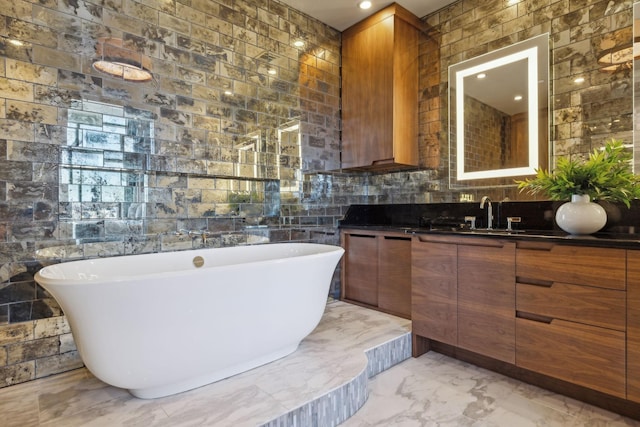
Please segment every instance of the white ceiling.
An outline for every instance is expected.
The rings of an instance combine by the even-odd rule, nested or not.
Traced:
[[[280,0],[296,9],[303,12],[340,31],[342,31],[377,11],[393,3],[392,1],[376,0],[372,0],[372,7],[367,10],[361,10],[358,6],[359,0]],[[421,18],[443,7],[456,1],[457,0],[399,0],[395,2],[410,11],[419,18]]]

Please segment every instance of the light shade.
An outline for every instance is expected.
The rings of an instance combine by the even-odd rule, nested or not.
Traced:
[[[123,47],[123,40],[116,38],[99,38],[96,47],[96,54],[98,58],[94,61],[92,65],[95,70],[126,81],[137,82],[147,82],[153,79],[151,72],[151,59],[147,56],[135,51]]]
[[[603,51],[598,58],[598,63],[602,66],[601,71],[615,71],[619,69],[632,67],[632,61],[634,58],[634,47],[631,45],[626,45],[622,46],[613,46],[615,47]]]

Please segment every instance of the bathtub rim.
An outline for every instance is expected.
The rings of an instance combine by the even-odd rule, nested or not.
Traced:
[[[55,287],[90,286],[107,285],[111,283],[124,283],[144,277],[146,279],[161,278],[170,278],[201,273],[207,269],[215,269],[226,270],[243,264],[260,265],[271,263],[283,262],[288,259],[305,258],[320,258],[339,253],[341,258],[345,251],[341,246],[322,243],[300,242],[275,242],[256,245],[250,245],[204,248],[137,254],[120,255],[105,257],[88,258],[57,263],[43,267],[34,274],[35,281],[46,289],[47,284]],[[236,250],[259,247],[274,246],[284,246],[304,245],[322,248],[327,250],[286,257],[277,257],[260,260],[251,260],[229,264],[214,265],[198,268],[189,268],[157,272],[150,270],[133,275],[118,275],[78,278],[61,278],[46,275],[48,269],[63,268],[72,264],[99,262],[101,263],[113,261],[119,258],[148,257],[160,255],[181,254],[192,253],[195,258],[199,252],[207,252],[219,249],[231,249]]]

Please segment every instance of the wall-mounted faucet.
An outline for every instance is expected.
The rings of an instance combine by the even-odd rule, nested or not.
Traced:
[[[520,223],[521,221],[521,217],[507,217],[507,231],[513,231],[512,224],[515,223]]]
[[[466,224],[467,222],[470,224],[470,228],[471,230],[475,230],[476,228],[476,217],[474,216],[466,216],[465,215],[464,220]]]
[[[480,209],[484,209],[486,203],[487,207],[487,224],[486,228],[488,229],[492,229],[493,216],[491,200],[488,196],[483,196],[480,203]]]

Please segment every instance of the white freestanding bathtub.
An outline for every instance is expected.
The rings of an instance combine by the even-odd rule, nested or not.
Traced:
[[[52,294],[66,315],[80,354],[87,368],[99,379],[114,386],[124,388],[138,398],[156,398],[192,389],[256,367],[292,353],[303,339],[317,326],[324,311],[334,270],[344,251],[339,246],[305,243],[278,243],[272,244],[126,256],[74,261],[45,267],[36,274],[36,281]]]

